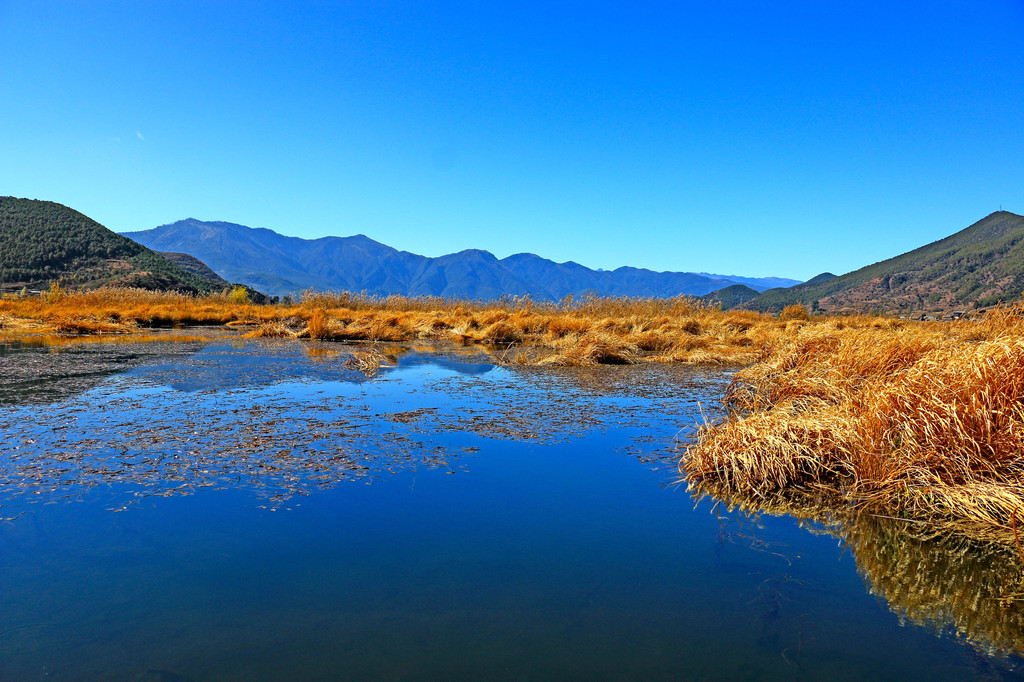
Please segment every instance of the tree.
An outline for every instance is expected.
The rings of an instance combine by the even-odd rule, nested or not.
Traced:
[[[232,289],[228,295],[228,300],[233,303],[240,304],[247,304],[251,301],[247,290],[244,286],[238,285]]]

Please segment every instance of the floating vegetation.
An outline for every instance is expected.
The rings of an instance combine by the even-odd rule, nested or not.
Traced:
[[[692,421],[698,397],[723,390],[725,378],[684,368],[653,366],[627,373],[590,370],[497,370],[484,353],[448,348],[444,354],[403,344],[300,344],[289,342],[235,338],[150,344],[139,354],[136,346],[83,345],[33,348],[0,358],[0,362],[25,365],[41,378],[52,377],[53,391],[35,389],[9,394],[11,404],[0,411],[0,490],[34,501],[77,496],[95,485],[126,484],[133,498],[189,494],[201,488],[249,488],[257,491],[273,509],[294,497],[349,480],[369,480],[400,468],[437,467],[454,470],[462,456],[483,446],[488,438],[554,443],[611,427],[635,426],[640,434],[650,430],[653,413],[635,410],[635,403],[658,404],[659,416]],[[419,368],[438,375],[415,383],[416,394],[378,404],[359,384],[390,381],[388,371]],[[675,466],[671,432],[656,441],[625,448],[654,465]],[[454,445],[450,434],[464,434],[475,440]],[[77,382],[66,377],[71,369],[89,379]],[[43,396],[48,404],[45,410],[36,409]]]
[[[346,361],[346,365],[357,369],[365,375],[369,377],[375,376],[383,366],[395,363],[395,357],[387,355],[375,346],[363,351],[354,351]]]

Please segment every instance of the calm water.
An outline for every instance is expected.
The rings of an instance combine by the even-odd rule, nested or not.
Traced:
[[[1020,580],[1014,557],[948,540],[914,539],[878,518],[825,525],[786,516],[749,517],[694,498],[676,482],[677,444],[718,398],[729,378],[723,373],[664,366],[538,371],[494,367],[485,356],[390,348],[393,363],[368,377],[351,366],[352,346],[201,340],[130,345],[0,346],[0,679],[149,680],[372,679],[393,680],[1012,679],[1020,675],[1024,630],[1019,602],[999,602]]]

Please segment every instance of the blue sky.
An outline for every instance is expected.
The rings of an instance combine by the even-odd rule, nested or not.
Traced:
[[[398,248],[433,256],[468,248],[485,248],[500,257],[523,251],[606,269],[618,266],[807,278],[825,270],[842,273],[948,235],[1000,208],[1024,214],[1024,2],[564,2],[164,2],[0,0],[0,194],[57,200],[118,231],[145,229],[186,217],[237,222],[306,238],[361,233]]]

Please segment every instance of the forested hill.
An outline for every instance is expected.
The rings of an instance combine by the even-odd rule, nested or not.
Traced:
[[[171,261],[185,270],[204,277],[223,287],[231,286],[229,282],[220,276],[207,265],[200,260],[188,254],[172,252],[164,252],[156,251],[155,253],[164,257]]]
[[[0,288],[7,290],[26,288],[43,290],[56,280],[65,288],[84,289],[107,285],[205,294],[221,288],[205,277],[185,270],[164,257],[126,237],[117,234],[77,211],[54,202],[0,196]]]
[[[700,297],[701,300],[720,307],[725,310],[739,306],[748,301],[758,296],[760,292],[743,284],[737,284],[706,294]]]
[[[801,303],[824,312],[850,311],[915,314],[976,308],[1019,299],[1024,291],[1024,217],[1005,211],[997,211],[957,233],[909,252],[837,277],[819,276],[803,284],[785,289],[771,289],[739,306],[753,310],[777,311],[790,304]]]

